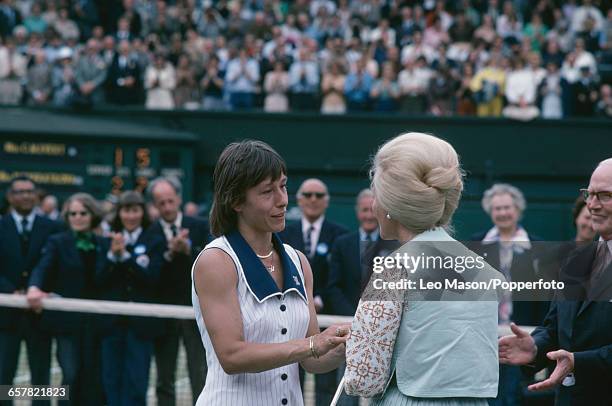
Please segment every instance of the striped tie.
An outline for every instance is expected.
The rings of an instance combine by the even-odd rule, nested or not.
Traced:
[[[305,255],[309,258],[311,258],[312,254],[312,247],[311,249],[312,241],[312,232],[314,231],[314,227],[312,224],[307,231],[304,240],[304,251]]]

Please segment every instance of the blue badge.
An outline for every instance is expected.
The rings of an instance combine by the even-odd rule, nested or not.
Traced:
[[[316,253],[323,256],[327,254],[329,249],[328,250],[328,246],[326,243],[322,242],[323,243],[319,243],[316,248]]]
[[[141,255],[145,253],[146,252],[146,248],[145,245],[141,244],[139,245],[137,245],[134,249],[134,254],[137,255]]]

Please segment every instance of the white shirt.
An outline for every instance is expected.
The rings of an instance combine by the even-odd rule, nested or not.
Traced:
[[[285,277],[285,290],[281,292],[261,265],[254,253],[244,256],[244,249],[252,252],[243,239],[236,244],[236,237],[231,234],[216,239],[207,245],[203,251],[213,248],[221,249],[229,255],[235,264],[238,277],[236,292],[242,317],[243,337],[245,342],[258,343],[280,343],[296,339],[303,339],[306,335],[310,318],[302,268],[297,252],[290,245],[282,244],[287,255],[288,269],[283,269]],[[192,282],[192,303],[197,324],[206,353],[206,360],[208,369],[205,385],[196,402],[196,406],[259,406],[282,405],[284,398],[287,405],[303,406],[303,399],[300,387],[298,362],[273,369],[256,373],[240,373],[228,376],[222,368],[204,322],[197,293]]]
[[[174,222],[170,223],[167,222],[162,218],[159,220],[165,235],[167,241],[170,241],[173,237],[172,228],[171,230],[172,223],[176,226],[177,233],[181,230],[182,220],[182,212],[178,212],[177,216]]]
[[[130,232],[125,229],[122,232],[124,239],[126,245],[135,245],[142,232],[142,227],[138,227],[138,228],[131,232]]]
[[[25,218],[14,210],[11,210],[11,215],[13,218],[15,222],[18,233],[20,234],[23,232],[22,227],[22,219]],[[31,211],[30,214],[29,214],[25,217],[27,221],[27,231],[31,231],[32,229],[34,220],[36,215],[34,211]]]
[[[378,228],[373,231],[368,233],[360,227],[359,229],[360,241],[367,241],[367,236],[369,235],[371,240],[369,241],[377,241],[379,237],[379,232]]]
[[[301,220],[303,241],[304,239],[305,242],[307,233],[311,226],[313,227],[310,240],[311,244],[310,249],[311,256],[314,256],[318,242],[323,222],[326,216],[322,215],[312,224],[303,216]]]

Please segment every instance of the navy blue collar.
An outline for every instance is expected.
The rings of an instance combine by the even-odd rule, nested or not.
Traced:
[[[258,258],[253,250],[238,231],[235,231],[226,235],[225,237],[238,257],[240,262],[245,280],[250,291],[260,303],[273,296],[278,296],[286,294],[290,291],[294,291],[298,293],[307,304],[308,302],[305,290],[303,280],[291,259],[286,252],[282,242],[276,233],[272,235],[272,239],[273,245],[276,251],[280,256],[283,270],[283,291],[281,292],[269,272]]]

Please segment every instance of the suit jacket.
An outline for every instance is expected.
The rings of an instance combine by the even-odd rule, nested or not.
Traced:
[[[189,230],[189,238],[191,242],[191,250],[190,255],[180,254],[175,254],[171,261],[164,260],[161,270],[157,296],[160,301],[167,304],[187,305],[191,306],[191,268],[197,256],[210,240],[210,236],[208,224],[206,220],[200,218],[187,216],[183,215],[181,227]],[[163,253],[167,250],[167,240],[160,222],[158,221],[151,225],[149,230],[152,234],[160,237],[163,242]]]
[[[32,270],[40,260],[42,250],[50,235],[57,233],[62,229],[61,224],[37,215],[34,219],[31,232],[29,249],[26,255],[22,255],[20,239],[16,225],[12,216],[8,213],[0,221],[0,265],[0,293],[12,293],[17,290],[27,290],[28,283]],[[16,325],[18,316],[25,314],[23,310],[4,308],[0,308],[0,328],[10,328]]]
[[[580,405],[601,406],[610,405],[612,394],[612,301],[612,266],[607,268],[596,285],[588,289],[588,282],[596,249],[596,243],[576,249],[561,271],[561,278],[566,284],[566,289],[552,303],[544,322],[532,334],[538,349],[535,362],[536,371],[550,362],[546,357],[547,352],[563,349],[574,353],[574,369],[575,385],[566,387],[561,385],[556,389],[556,406]]]
[[[321,230],[314,254],[309,260],[313,274],[313,296],[321,296],[324,303],[323,313],[327,313],[330,311],[329,307],[327,291],[329,268],[328,258],[332,250],[337,237],[348,232],[346,228],[338,224],[332,222],[325,219],[322,224]],[[287,226],[280,235],[282,241],[290,245],[297,250],[304,251],[304,245],[301,221]]]
[[[338,237],[335,242],[330,256],[329,263],[328,299],[331,313],[337,315],[354,316],[360,298],[362,282],[362,267],[360,251],[360,236],[358,231],[345,234]]]
[[[542,321],[546,314],[550,305],[549,299],[541,298],[537,301],[528,299],[533,299],[534,291],[525,291],[523,292],[513,292],[512,297],[512,321],[520,325],[539,325]],[[513,281],[522,281],[524,282],[537,280],[537,273],[533,263],[537,258],[537,254],[536,250],[532,248],[519,253],[514,252],[510,272],[510,279]],[[468,247],[475,252],[480,255],[495,269],[500,270],[499,243],[481,244],[480,242],[485,237],[486,232],[473,235]],[[533,242],[541,239],[535,235],[528,234],[529,240]]]
[[[50,237],[45,245],[41,259],[32,272],[29,282],[29,286],[36,286],[47,292],[52,292],[62,297],[69,298],[96,299],[98,295],[95,284],[95,275],[102,272],[104,268],[109,266],[109,262],[106,256],[110,246],[109,239],[95,235],[95,258],[94,269],[87,269],[79,251],[76,247],[76,240],[73,231],[66,231]],[[44,310],[41,317],[41,327],[53,333],[74,333],[82,330],[82,324],[86,315],[81,313],[54,311]]]
[[[129,57],[125,66],[122,68],[119,63],[119,54],[115,54],[113,60],[108,69],[106,80],[107,97],[109,102],[117,104],[137,104],[142,102],[143,95],[142,74],[138,65],[134,59]],[[129,76],[134,77],[135,81],[134,85],[130,87],[120,86],[117,81],[120,79],[124,79]]]
[[[96,283],[100,291],[100,299],[122,301],[155,303],[158,285],[163,262],[164,242],[159,235],[143,231],[134,245],[131,249],[130,258],[123,262],[110,262],[109,266],[98,269],[96,276]],[[150,317],[105,316],[100,321],[100,327],[103,333],[110,333],[115,328],[127,327],[143,338],[151,338],[157,335],[163,327],[158,318]]]

